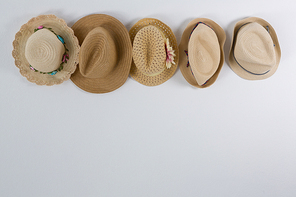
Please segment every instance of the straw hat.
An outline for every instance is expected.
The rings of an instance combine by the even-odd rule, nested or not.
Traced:
[[[50,85],[59,84],[69,79],[71,74],[75,71],[78,60],[79,46],[78,40],[74,35],[73,30],[67,26],[66,22],[62,19],[58,18],[54,15],[41,15],[31,19],[25,24],[24,24],[16,34],[13,43],[14,50],[13,48],[12,54],[15,59],[15,64],[19,69],[21,74],[31,82],[35,83],[38,85]]]
[[[144,18],[139,21],[131,28],[129,32],[131,40],[133,44],[133,60],[131,68],[130,74],[135,80],[144,85],[150,86],[154,86],[159,85],[163,83],[173,76],[177,68],[179,57],[177,42],[176,38],[174,34],[170,28],[165,24],[157,19],[151,18]]]
[[[233,37],[229,57],[229,62],[230,66],[235,73],[241,77],[245,79],[252,80],[256,80],[265,79],[269,77],[274,74],[278,67],[280,60],[281,52],[278,40],[275,31],[271,25],[263,19],[255,17],[251,17],[237,22],[234,28]]]
[[[225,32],[218,24],[211,20],[206,18],[198,18],[193,20],[188,24],[183,33],[179,47],[180,53],[180,69],[183,75],[187,82],[196,87],[201,88],[209,87],[211,85],[215,82],[219,74],[224,62],[224,55],[223,48],[226,38]]]
[[[72,28],[79,41],[81,48],[79,58],[79,64],[71,79],[78,87],[88,92],[95,93],[105,93],[113,91],[124,84],[128,77],[131,65],[132,57],[132,48],[128,32],[124,25],[118,20],[112,16],[101,14],[92,14],[94,15],[89,15],[82,18],[75,23]]]

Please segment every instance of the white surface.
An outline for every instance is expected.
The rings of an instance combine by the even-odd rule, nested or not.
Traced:
[[[1,64],[0,81],[0,196],[61,196],[168,197],[225,196],[229,197],[296,196],[296,57],[295,0],[241,0],[173,1],[150,0],[145,2],[112,0],[102,1],[73,1],[69,0],[31,1],[11,0],[1,2],[0,11],[1,42],[0,53]],[[183,77],[179,69],[171,79],[162,85],[154,87],[146,87],[129,78],[121,88],[111,93],[101,95],[84,92],[75,86],[70,80],[62,84],[51,87],[39,86],[29,82],[20,75],[11,53],[15,33],[31,18],[41,14],[54,14],[63,19],[71,26],[80,18],[92,13],[103,13],[111,15],[120,20],[129,30],[133,24],[141,18],[156,17],[171,27],[179,42],[183,31],[189,21],[198,17],[207,17],[217,22],[225,31],[227,35],[225,50],[227,58],[234,25],[237,21],[250,16],[262,17],[275,27],[282,51],[282,58],[277,72],[270,78],[260,81],[247,81],[237,76],[225,63],[215,84],[206,89],[197,89],[190,86]]]

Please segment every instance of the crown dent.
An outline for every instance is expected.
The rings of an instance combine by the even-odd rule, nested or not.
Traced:
[[[148,76],[154,76],[161,73],[165,68],[166,55],[165,44],[165,38],[164,36],[157,27],[151,25],[144,27],[139,31],[135,37],[133,44],[133,56],[134,62],[137,68],[144,74]]]
[[[84,77],[91,78],[103,78],[109,74],[113,70],[116,65],[117,61],[117,55],[116,46],[114,41],[109,32],[105,28],[101,27],[97,27],[90,31],[82,43],[79,58],[79,66],[80,72]]]
[[[273,42],[268,32],[264,27],[254,21],[253,23],[248,24],[244,25],[238,32],[237,37],[236,44],[234,48],[234,55],[239,64],[249,71],[257,74],[264,73],[269,70],[276,65],[276,57]]]

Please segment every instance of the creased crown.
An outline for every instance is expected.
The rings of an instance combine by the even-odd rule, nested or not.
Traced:
[[[199,85],[203,85],[206,81],[212,77],[218,68],[220,60],[220,47],[218,39],[216,33],[208,26],[203,24],[199,24],[192,33],[191,37],[188,44],[188,52],[189,62],[193,73],[196,80]]]
[[[134,62],[137,68],[144,74],[148,76],[154,76],[161,73],[165,68],[166,55],[165,44],[165,38],[162,32],[155,26],[150,25],[145,27],[138,31],[138,32],[134,39],[133,46],[133,56]]]
[[[237,34],[236,43],[234,47],[234,56],[237,62],[245,69],[249,71],[257,74],[261,74],[268,71],[276,65],[276,57],[273,40],[267,30],[261,25],[255,22],[252,22],[241,27]]]
[[[80,72],[84,77],[91,78],[103,78],[107,76],[115,67],[117,62],[117,56],[116,45],[114,39],[106,29],[102,27],[96,27],[88,33],[81,46],[79,58],[79,66]]]

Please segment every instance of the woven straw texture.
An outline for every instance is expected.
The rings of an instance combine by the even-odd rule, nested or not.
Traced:
[[[54,15],[41,15],[31,19],[25,24],[21,26],[20,30],[16,33],[15,38],[13,42],[13,48],[12,54],[15,60],[15,65],[19,68],[21,75],[27,78],[28,81],[35,83],[38,85],[49,85],[60,84],[70,78],[71,74],[75,71],[79,56],[79,49],[80,49],[78,41],[74,34],[73,29],[69,28],[64,20],[59,18]],[[41,25],[48,28],[52,28],[55,33],[62,36],[64,40],[69,51],[69,59],[67,63],[63,64],[63,70],[58,72],[54,75],[42,74],[41,73],[32,71],[29,67],[29,64],[25,56],[25,51],[26,43],[29,37],[34,33],[34,29]]]
[[[135,64],[140,71],[145,74],[149,76],[161,73],[165,68],[166,55],[164,39],[165,41],[165,39],[157,27],[153,26],[146,26],[139,31],[136,36],[133,43],[133,59]]]
[[[79,58],[84,61],[83,69],[78,65],[76,70],[70,79],[80,88],[88,92],[95,93],[105,93],[113,91],[120,87],[124,84],[128,77],[131,65],[132,57],[132,47],[127,29],[125,27],[119,20],[111,16],[103,14],[92,14],[94,15],[89,15],[80,19],[74,24],[72,28],[79,41],[80,45],[83,45],[84,40],[88,37],[89,46],[93,49],[89,51],[89,47],[84,47],[81,51],[82,57]],[[102,34],[97,34],[98,36],[92,36],[88,34],[98,27],[100,27],[106,30],[105,36]],[[88,75],[84,72],[88,69],[92,69],[98,74]],[[109,62],[112,60],[112,56],[116,59],[116,63]],[[107,39],[106,34],[108,34],[112,38]],[[116,50],[111,47],[114,43]],[[101,75],[99,71],[99,70],[101,70]]]
[[[163,62],[163,66],[150,66],[154,64],[149,63],[145,65],[150,65],[149,67],[145,69],[141,66],[138,68],[133,60],[132,64],[130,74],[132,78],[133,78],[140,83],[144,85],[150,86],[154,86],[162,84],[173,76],[177,68],[178,63],[179,59],[179,54],[176,37],[171,29],[167,25],[160,21],[156,19],[152,18],[146,18],[140,20],[131,28],[129,32],[132,44],[138,32],[143,28],[151,25],[157,27],[161,32],[165,38],[169,38],[170,44],[175,52],[175,56],[174,61],[176,64],[172,64],[171,68],[167,69],[166,67],[160,74],[153,76],[147,76],[147,74],[151,73],[156,73],[165,67],[165,62]],[[146,60],[150,59],[158,62],[162,61],[162,55],[160,54],[158,55],[153,55],[151,59],[151,57],[143,57],[143,61],[149,62]],[[156,49],[152,54],[158,53]],[[155,39],[160,38],[159,36],[155,36]],[[142,61],[137,59],[136,59],[136,61]],[[143,65],[145,64],[136,64],[139,65]],[[151,35],[149,39],[153,37]],[[159,47],[154,47],[157,48],[159,49]],[[144,38],[147,39],[149,38]]]
[[[25,56],[28,62],[36,69],[43,72],[50,72],[59,68],[61,63],[62,57],[65,51],[65,49],[63,45],[59,39],[53,33],[46,29],[41,29],[30,36],[27,42],[25,49]]]
[[[211,86],[216,80],[219,74],[224,63],[224,53],[223,49],[226,38],[225,32],[224,31],[218,24],[211,20],[206,18],[197,18],[189,22],[182,35],[181,41],[179,46],[180,54],[180,62],[179,66],[182,73],[187,82],[193,86],[200,88],[205,88]],[[207,82],[207,83],[203,85],[199,85],[196,80],[192,73],[190,66],[187,67],[188,59],[187,55],[186,55],[185,51],[188,51],[188,47],[189,39],[191,33],[195,26],[198,22],[200,22],[204,23],[209,26],[213,29],[217,36],[220,47],[220,60],[219,65],[216,71],[212,76]]]
[[[198,84],[201,85],[205,84],[207,80],[211,78],[216,71],[219,65],[220,59],[220,48],[219,44],[218,39],[215,32],[208,26],[203,24],[199,24],[195,29],[191,35],[188,45],[188,57],[192,71]]]
[[[250,17],[237,22],[234,28],[232,40],[229,57],[229,64],[232,70],[239,76],[245,79],[250,80],[258,80],[265,79],[273,75],[276,71],[278,67],[280,61],[281,55],[281,51],[278,39],[275,31],[271,25],[266,21],[260,18],[254,17]],[[262,26],[264,28],[269,31],[269,35],[271,38],[273,42],[274,46],[275,57],[271,57],[273,58],[271,59],[275,58],[276,63],[275,64],[266,74],[262,75],[255,75],[248,72],[241,67],[244,65],[239,66],[235,60],[233,56],[233,54],[237,39],[237,35],[239,31],[240,31],[242,26],[247,26],[249,22],[250,23],[252,23],[255,22]],[[254,71],[258,70],[258,68],[254,68],[259,65],[254,63],[253,68],[254,66],[253,72]],[[248,71],[252,71],[250,68],[252,66],[248,65],[249,69]],[[257,36],[260,38],[260,35]],[[268,30],[267,28],[268,25]],[[261,42],[263,41],[262,39]]]

